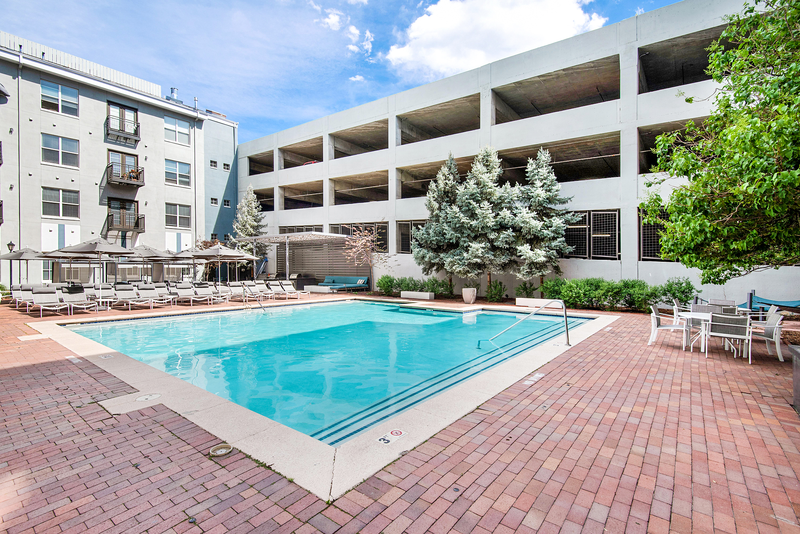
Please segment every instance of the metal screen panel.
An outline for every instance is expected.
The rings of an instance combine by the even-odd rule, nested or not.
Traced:
[[[594,259],[618,259],[618,211],[593,211],[591,214],[591,234],[592,238],[591,243],[591,257]]]
[[[318,282],[323,281],[326,276],[338,275],[343,276],[369,276],[369,266],[356,266],[344,256],[344,243],[308,244],[296,243],[289,245],[289,274],[298,273],[314,275]],[[285,245],[277,245],[277,269],[279,276],[285,275]]]
[[[670,261],[664,260],[661,256],[661,250],[660,235],[664,228],[663,224],[655,223],[645,223],[642,219],[640,214],[640,260],[645,261]],[[663,219],[667,217],[666,211],[663,209],[660,215]]]
[[[567,244],[573,248],[572,252],[564,256],[568,257],[587,258],[589,251],[588,245],[589,227],[588,223],[589,219],[589,212],[573,212],[580,215],[580,219],[572,223],[566,228],[565,237]]]

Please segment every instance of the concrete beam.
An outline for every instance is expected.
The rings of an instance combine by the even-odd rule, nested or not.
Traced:
[[[298,165],[302,165],[308,162],[313,161],[317,161],[312,158],[308,158],[285,150],[280,150],[281,154],[284,164],[287,162],[292,163]]]
[[[508,120],[505,122],[512,120],[518,120],[522,118],[519,114],[510,107],[496,92],[492,91],[492,99],[493,103],[492,110],[492,117],[491,124],[493,125],[497,124],[496,118],[498,113],[503,116]]]
[[[434,136],[409,123],[409,122],[398,117],[397,122],[399,131],[398,140],[402,140],[402,134],[412,138],[414,142],[426,140],[434,138]]]
[[[344,153],[348,155],[354,155],[369,152],[369,150],[365,148],[355,144],[334,136],[331,136],[334,152],[336,151]]]

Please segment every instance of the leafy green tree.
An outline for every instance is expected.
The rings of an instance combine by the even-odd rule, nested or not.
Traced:
[[[266,225],[263,221],[264,215],[260,209],[260,204],[254,192],[253,186],[249,185],[244,195],[237,206],[236,217],[233,224],[235,236],[232,242],[237,249],[262,258],[266,253],[267,245],[263,243],[248,242],[237,240],[246,237],[251,237],[262,235],[266,232]]]
[[[743,13],[729,17],[729,26],[709,49],[709,73],[720,86],[711,116],[701,125],[688,124],[685,131],[661,135],[657,140],[658,171],[666,172],[670,177],[686,177],[687,181],[673,189],[666,202],[657,192],[650,195],[643,204],[648,222],[658,222],[664,225],[661,242],[663,256],[700,269],[702,282],[719,284],[750,272],[800,263],[800,81],[800,4],[795,0],[756,0],[755,5],[746,5]],[[656,179],[647,185],[661,184],[665,179]]]

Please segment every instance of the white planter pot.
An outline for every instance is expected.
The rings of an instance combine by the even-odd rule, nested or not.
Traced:
[[[477,288],[462,288],[462,296],[465,304],[472,304],[475,302],[477,295]]]

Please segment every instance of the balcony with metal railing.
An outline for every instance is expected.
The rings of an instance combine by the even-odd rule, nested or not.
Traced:
[[[140,123],[134,120],[124,119],[116,116],[110,115],[106,117],[105,128],[106,136],[112,140],[126,142],[138,142],[140,139]]]
[[[102,234],[106,236],[112,231],[124,232],[145,233],[145,216],[141,214],[117,210],[109,210]]]
[[[109,184],[118,185],[141,187],[145,185],[144,178],[144,171],[143,167],[128,165],[117,163],[110,163],[106,169],[106,179]]]

